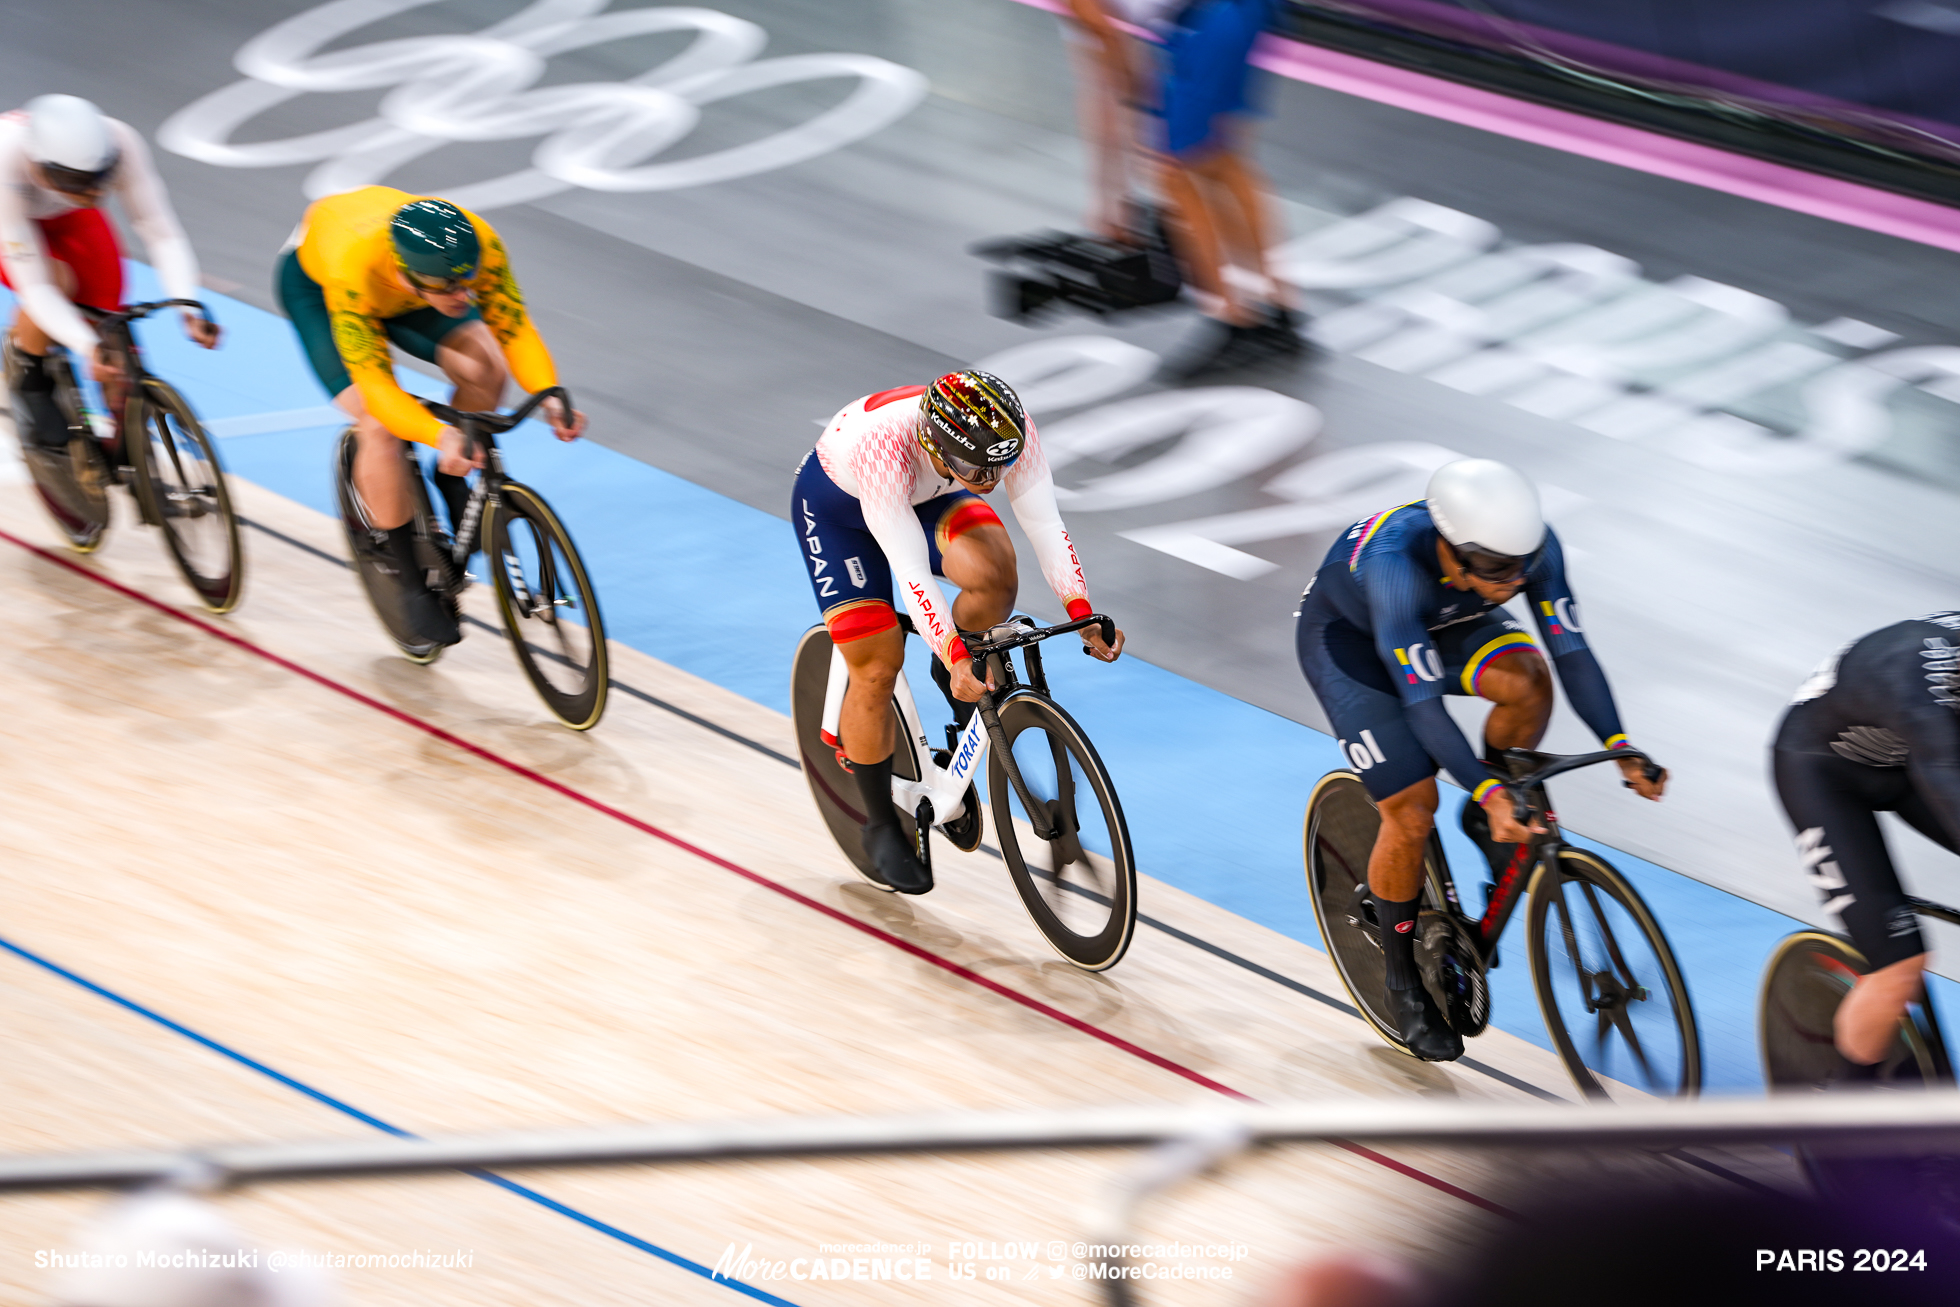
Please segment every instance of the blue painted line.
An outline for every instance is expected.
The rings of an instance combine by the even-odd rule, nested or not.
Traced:
[[[1053,689],[1098,745],[1116,783],[1144,872],[1310,946],[1320,947],[1301,865],[1301,823],[1306,794],[1325,771],[1347,765],[1334,741],[1324,734],[1132,657],[1104,666],[1057,651],[1046,660]],[[792,528],[780,519],[588,440],[565,446],[532,422],[502,439],[514,474],[542,490],[570,525],[592,574],[612,638],[779,711],[788,712],[789,659],[798,637],[816,618]],[[325,402],[284,319],[223,296],[210,297],[229,338],[220,352],[198,351],[169,318],[138,325],[153,366],[187,393],[205,418],[241,420],[223,447],[229,470],[324,513],[333,513],[328,461],[339,423],[242,435],[255,422]],[[1691,988],[1702,1037],[1705,1087],[1713,1091],[1760,1092],[1754,1004],[1761,970],[1777,940],[1805,924],[1691,878],[1576,836],[1573,842],[1599,851],[1633,882],[1665,928]],[[1497,1027],[1550,1049],[1530,978],[1525,931],[1520,923],[1506,933],[1502,966],[1490,976]],[[1449,787],[1440,825],[1461,889],[1475,901],[1483,863],[1456,826],[1461,793]],[[154,295],[156,283],[147,266],[129,265],[132,297]],[[402,372],[409,389],[437,394],[429,377]],[[928,654],[916,647],[910,673],[923,685]],[[1034,614],[1053,606],[1046,593],[1028,593]],[[785,509],[794,458],[784,462]],[[580,378],[568,367],[567,381],[576,395]]]
[[[364,1124],[397,1138],[421,1138],[228,1046],[0,936],[1,949],[200,1046]],[[775,1307],[799,1307],[793,1303],[741,1281],[729,1279],[692,1260],[640,1238],[519,1183],[489,1171],[471,1168],[468,1173],[666,1262]]]

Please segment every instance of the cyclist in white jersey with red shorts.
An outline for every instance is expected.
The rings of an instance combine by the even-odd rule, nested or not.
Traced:
[[[1082,567],[1056,505],[1053,482],[1034,426],[1011,387],[991,374],[969,370],[944,375],[929,386],[908,386],[863,397],[841,410],[797,469],[791,507],[822,619],[851,671],[839,726],[838,756],[854,774],[865,804],[864,845],[879,873],[894,889],[917,895],[933,884],[898,825],[891,802],[889,704],[904,658],[904,638],[894,606],[894,585],[902,593],[915,628],[935,653],[933,672],[962,726],[983,690],[960,632],[985,630],[1011,616],[1019,583],[1014,547],[994,510],[981,498],[1004,484],[1015,516],[1033,544],[1044,577],[1073,620],[1091,613]],[[1093,625],[1081,632],[1089,651],[1105,662],[1119,657],[1125,637],[1106,645]],[[959,586],[959,596],[948,605],[937,577]]]
[[[43,95],[0,117],[0,280],[19,300],[7,334],[8,384],[22,443],[30,455],[46,449],[65,450],[68,432],[43,361],[54,344],[66,346],[78,365],[108,387],[120,379],[99,356],[97,332],[74,306],[77,302],[113,312],[123,306],[123,265],[114,230],[99,206],[112,195],[120,198],[133,228],[143,239],[168,296],[195,300],[199,293],[199,266],[140,135],[126,124],[101,114],[91,102],[69,95]],[[218,344],[219,328],[188,308],[182,312],[187,333],[206,349]]]

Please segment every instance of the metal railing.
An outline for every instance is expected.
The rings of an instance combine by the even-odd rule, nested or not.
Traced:
[[[187,1149],[0,1157],[0,1192],[186,1183],[212,1187],[466,1169],[517,1169],[900,1153],[939,1153],[1056,1148],[1142,1147],[1183,1143],[1209,1164],[1245,1146],[1294,1142],[1337,1141],[1467,1147],[1635,1147],[1767,1143],[1878,1145],[1945,1138],[1960,1148],[1960,1094],[1939,1092],[1893,1095],[1816,1095],[1626,1104],[1485,1104],[1398,1100],[1270,1106],[1136,1107],[875,1117],[808,1117],[716,1123],[220,1146]]]

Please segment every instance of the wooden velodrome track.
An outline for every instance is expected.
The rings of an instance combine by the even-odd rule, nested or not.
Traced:
[[[582,736],[548,722],[498,636],[480,627],[432,669],[394,657],[357,591],[332,520],[234,478],[251,560],[246,603],[230,618],[196,616],[156,537],[123,514],[103,552],[83,560],[61,548],[10,453],[0,494],[0,674],[7,684],[0,831],[6,854],[0,1152],[364,1135],[383,1124],[415,1133],[816,1113],[1429,1093],[1516,1100],[1531,1086],[1570,1092],[1553,1056],[1494,1029],[1471,1049],[1483,1068],[1423,1066],[1396,1055],[1327,999],[1341,988],[1322,954],[1151,879],[1141,893],[1148,924],[1114,973],[1087,977],[1050,957],[993,858],[943,854],[939,890],[919,901],[877,894],[857,880],[828,840],[795,768],[786,719],[627,648],[614,648],[618,692],[602,727]],[[222,1200],[259,1244],[351,1253],[473,1250],[470,1269],[344,1271],[347,1303],[730,1303],[745,1290],[703,1276],[731,1242],[784,1261],[842,1243],[931,1243],[932,1283],[763,1282],[754,1288],[791,1302],[1088,1301],[1089,1287],[1021,1260],[1006,1281],[948,1282],[948,1241],[1072,1240],[1120,1154],[1056,1154],[540,1172],[516,1192],[471,1176],[259,1188]],[[1239,1304],[1316,1248],[1429,1248],[1437,1218],[1478,1217],[1538,1162],[1325,1148],[1263,1153],[1150,1206],[1142,1238],[1246,1245],[1231,1279],[1146,1291],[1167,1301]],[[97,1196],[0,1200],[0,1280],[7,1302],[41,1301],[48,1282],[32,1250],[63,1247]],[[476,587],[471,611],[494,626],[490,595]]]

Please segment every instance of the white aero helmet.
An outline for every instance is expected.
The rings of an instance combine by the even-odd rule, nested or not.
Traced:
[[[103,190],[119,162],[119,151],[108,121],[93,103],[72,95],[51,94],[35,97],[26,104],[26,147],[29,158],[41,168],[49,186],[66,194],[92,194]]]
[[[1427,486],[1427,507],[1438,530],[1470,572],[1489,580],[1508,579],[1523,570],[1542,545],[1546,531],[1535,486],[1519,472],[1506,464],[1487,459],[1462,459],[1443,465],[1434,472]]]

